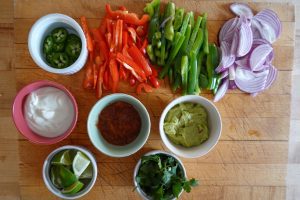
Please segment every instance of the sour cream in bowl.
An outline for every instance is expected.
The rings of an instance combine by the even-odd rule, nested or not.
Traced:
[[[57,83],[49,81],[38,81],[28,85],[21,89],[14,100],[13,109],[13,117],[15,125],[21,134],[33,143],[42,144],[51,144],[59,142],[68,136],[72,131],[76,125],[78,114],[78,110],[76,101],[72,94],[63,86]]]

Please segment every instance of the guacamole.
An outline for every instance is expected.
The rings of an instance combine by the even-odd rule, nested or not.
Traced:
[[[181,145],[185,147],[190,147],[199,145],[208,139],[209,135],[207,112],[204,107],[199,104],[195,103],[180,103],[172,108],[167,114],[164,123],[164,130],[170,140],[176,144]]]

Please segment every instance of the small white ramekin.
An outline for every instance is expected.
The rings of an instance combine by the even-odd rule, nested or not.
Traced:
[[[35,63],[41,68],[49,72],[53,73],[66,75],[73,74],[79,71],[85,65],[88,55],[87,45],[85,36],[83,31],[78,23],[72,18],[66,15],[55,13],[49,14],[42,17],[35,22],[31,29],[29,33],[28,40],[28,46],[30,54]],[[53,29],[58,27],[63,27],[67,29],[69,33],[73,33],[77,35],[81,39],[82,45],[82,49],[80,54],[77,60],[73,64],[66,68],[61,69],[57,69],[50,66],[47,63],[43,53],[43,43],[46,36],[50,34]]]
[[[135,167],[133,177],[134,186],[135,186],[138,193],[143,200],[150,200],[154,198],[148,196],[142,189],[137,182],[135,178],[137,175],[141,166],[141,159],[139,159],[139,160]],[[178,157],[173,154],[164,151],[158,150],[154,150],[145,154],[144,156],[154,155],[157,154],[163,154],[175,158],[177,162],[178,160],[179,166],[182,170],[184,176],[187,180],[187,177],[186,170],[182,162]],[[183,190],[180,191],[179,198],[183,191]],[[170,200],[174,200],[176,199],[175,197],[172,199]]]
[[[95,158],[92,153],[85,148],[83,147],[70,145],[66,145],[56,149],[50,153],[44,162],[43,169],[43,179],[45,184],[49,191],[58,197],[64,199],[77,199],[82,197],[88,193],[92,188],[94,185],[96,181],[98,171],[97,167],[97,163]],[[71,195],[64,194],[52,184],[50,177],[50,167],[51,161],[54,156],[61,151],[65,150],[69,150],[68,149],[81,151],[83,153],[90,159],[93,169],[93,176],[90,181],[88,185],[82,190],[79,192],[75,194]]]

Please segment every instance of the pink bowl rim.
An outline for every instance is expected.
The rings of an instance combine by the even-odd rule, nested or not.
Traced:
[[[77,103],[75,98],[72,94],[66,87],[61,84],[52,81],[44,80],[39,80],[41,81],[36,81],[29,84],[23,87],[17,94],[14,99],[12,107],[12,116],[15,126],[20,133],[21,134],[29,141],[35,144],[45,145],[49,145],[57,143],[61,141],[71,134],[71,133],[74,129],[77,123],[78,117],[78,108]],[[23,104],[25,99],[29,93],[35,90],[44,87],[48,87],[46,86],[54,87],[59,89],[66,93],[70,98],[73,104],[74,108],[75,115],[72,123],[69,129],[63,134],[59,136],[53,138],[49,138],[41,136],[40,136],[35,133],[28,127],[25,119],[23,113]]]

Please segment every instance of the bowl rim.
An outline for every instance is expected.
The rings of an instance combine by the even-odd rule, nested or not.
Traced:
[[[144,105],[143,103],[133,96],[127,94],[121,93],[113,93],[115,94],[110,94],[100,99],[94,104],[89,113],[87,121],[87,130],[89,138],[94,147],[99,151],[104,154],[111,157],[118,158],[127,157],[135,153],[141,149],[144,146],[148,139],[151,131],[151,122],[150,117],[148,111]],[[91,117],[91,113],[104,101],[113,97],[120,98],[120,97],[124,97],[131,100],[135,101],[145,113],[147,121],[144,123],[148,124],[147,132],[145,137],[144,141],[142,141],[140,145],[135,147],[133,150],[126,153],[118,154],[114,154],[107,151],[103,151],[95,142],[91,135],[90,124],[92,120]],[[110,104],[110,103],[111,102],[107,103],[105,107]]]
[[[88,56],[88,51],[86,47],[87,45],[86,39],[83,31],[80,25],[71,17],[67,15],[59,13],[50,13],[39,18],[32,26],[29,32],[28,37],[28,47],[31,57],[38,66],[44,70],[53,73],[66,75],[75,73],[81,69],[82,68],[83,68]],[[51,67],[48,63],[43,60],[41,62],[37,59],[38,55],[35,54],[33,50],[32,43],[34,39],[34,33],[37,28],[46,21],[51,19],[56,21],[51,22],[53,23],[60,22],[57,20],[63,20],[62,23],[67,24],[72,27],[77,34],[80,38],[82,45],[81,53],[80,54],[76,61],[71,65],[67,67],[62,69],[58,69]],[[78,62],[79,63],[81,62],[84,61],[81,67],[77,67]]]
[[[141,165],[141,161],[142,155],[135,166],[133,174],[133,182],[135,187],[138,192],[138,193],[142,198],[146,200],[151,199],[142,189],[138,184],[135,178],[138,173],[139,169]],[[143,156],[153,155],[158,154],[163,154],[169,156],[170,156],[176,159],[179,164],[180,164],[183,171],[184,176],[187,180],[188,178],[186,172],[186,170],[184,166],[182,161],[173,153],[168,152],[161,150],[153,150],[144,154]],[[183,193],[183,189],[182,189],[178,197]],[[175,197],[171,200],[175,200],[177,198]]]
[[[69,90],[63,85],[52,81],[46,80],[40,80],[28,84],[21,89],[16,95],[13,102],[12,107],[12,115],[13,121],[15,126],[19,132],[24,137],[29,141],[35,144],[44,145],[49,145],[57,143],[63,140],[70,135],[75,128],[77,123],[78,117],[78,107],[77,102],[75,98]],[[24,106],[24,102],[27,97],[27,95],[36,90],[37,89],[42,88],[45,87],[54,87],[61,90],[62,91],[66,94],[67,94],[71,101],[73,105],[74,111],[74,117],[71,126],[62,134],[56,137],[50,138],[45,137],[37,134],[28,127],[28,128],[32,133],[37,135],[39,137],[45,139],[45,141],[38,141],[34,140],[22,131],[21,125],[16,121],[22,120],[20,121],[22,121],[28,126],[25,118],[23,112]],[[32,91],[31,87],[35,87],[34,91],[33,89]]]
[[[44,183],[50,192],[58,197],[65,199],[76,199],[81,197],[87,194],[93,187],[96,181],[98,173],[97,162],[95,156],[86,148],[82,146],[72,145],[66,145],[55,149],[50,153],[49,154],[46,158],[43,165],[42,172]],[[93,168],[93,176],[91,180],[84,190],[81,191],[71,196],[66,195],[59,192],[53,189],[53,187],[56,188],[52,184],[49,175],[47,177],[46,173],[49,174],[50,172],[50,166],[52,158],[58,153],[64,150],[68,150],[69,149],[74,149],[83,152],[90,160],[92,164]]]
[[[222,119],[220,113],[215,105],[208,99],[204,97],[197,95],[184,95],[186,96],[181,96],[177,98],[172,100],[165,108],[162,113],[159,122],[159,128],[160,136],[163,142],[168,149],[173,153],[181,157],[186,158],[198,158],[203,156],[209,153],[217,144],[221,136],[222,132]],[[195,155],[189,155],[185,153],[183,153],[179,150],[177,149],[177,145],[172,142],[165,133],[163,128],[164,120],[166,116],[170,109],[177,105],[177,104],[185,102],[192,102],[192,99],[198,99],[198,101],[203,101],[209,104],[213,109],[217,115],[220,122],[220,127],[216,141],[213,144],[206,152]],[[168,140],[170,144],[170,145],[166,143],[166,140]]]

